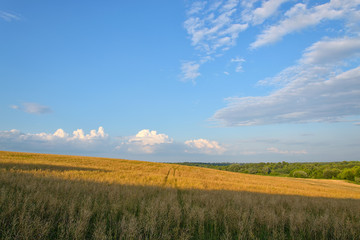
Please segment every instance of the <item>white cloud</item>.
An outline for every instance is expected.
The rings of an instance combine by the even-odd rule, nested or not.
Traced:
[[[358,12],[356,8],[360,3],[358,0],[333,0],[329,2],[309,8],[303,3],[298,3],[285,13],[285,18],[277,24],[271,26],[264,30],[250,46],[252,49],[265,45],[281,40],[283,36],[284,36],[295,31],[298,31],[307,27],[317,25],[323,21],[327,20],[342,19],[347,19],[354,16],[353,12]]]
[[[203,51],[209,54],[213,54],[219,48],[227,49],[227,47],[235,45],[239,33],[248,27],[248,23],[240,23],[240,20],[233,15],[237,12],[238,0],[229,0],[223,3],[219,2],[215,5],[206,4],[206,2],[200,1],[194,3],[188,12],[188,17],[184,23],[184,26],[191,38],[192,44],[195,48]],[[205,6],[208,5],[208,8]]]
[[[20,17],[13,13],[11,13],[3,11],[0,10],[0,18],[1,18],[6,21],[9,22],[13,21],[20,20]]]
[[[183,63],[181,68],[182,72],[182,80],[185,81],[191,80],[193,81],[199,76],[200,76],[199,70],[200,66],[200,64],[193,61],[188,61],[190,62],[185,62]]]
[[[360,37],[356,37],[352,38],[348,37],[344,37],[342,38],[332,39],[328,39],[321,41],[317,42],[310,47],[306,49],[303,57],[301,62],[305,64],[319,64],[336,63],[340,61],[345,60],[350,57],[359,57],[360,53]]]
[[[0,148],[3,149],[15,151],[33,151],[42,152],[65,153],[81,151],[83,154],[87,152],[102,151],[106,149],[110,150],[111,148],[109,141],[108,134],[105,133],[103,127],[99,127],[98,131],[92,129],[89,134],[85,134],[81,128],[73,132],[73,134],[66,133],[63,129],[58,129],[53,133],[24,133],[15,129],[8,131],[0,131]]]
[[[81,129],[77,129],[75,132],[74,130],[72,135],[71,135],[67,133],[62,129],[60,129],[56,130],[53,134],[51,133],[43,133],[45,132],[32,134],[33,133],[22,133],[18,130],[12,129],[14,130],[0,132],[0,138],[3,137],[15,137],[19,140],[27,141],[28,140],[33,140],[54,141],[58,141],[58,140],[70,142],[73,141],[92,142],[92,140],[103,139],[109,136],[104,132],[104,128],[100,126],[96,132],[96,130],[92,130],[91,129],[90,134],[84,134],[84,131]]]
[[[121,149],[123,146],[127,147],[127,150],[131,152],[138,153],[153,153],[157,150],[159,145],[164,144],[168,144],[173,142],[173,140],[169,138],[166,134],[158,134],[157,131],[151,131],[148,129],[144,129],[140,131],[134,136],[129,137],[127,141],[118,146],[117,149]]]
[[[182,75],[182,80],[191,80],[194,82],[196,78],[200,76],[199,69],[200,65],[205,63],[210,58],[217,57],[235,45],[240,32],[241,32],[248,28],[248,23],[241,23],[241,19],[235,16],[238,11],[239,0],[228,0],[226,1],[216,1],[211,3],[200,1],[193,3],[187,12],[187,18],[184,23],[184,27],[190,37],[193,46],[199,51],[201,56],[199,61],[191,61],[183,63],[181,67]]]
[[[43,114],[50,113],[52,112],[51,108],[50,108],[46,106],[41,105],[37,103],[25,102],[26,103],[22,103],[19,107],[19,105],[11,105],[10,107],[13,109],[20,110],[30,114]]]
[[[269,147],[271,148],[267,148],[267,151],[271,153],[279,154],[283,154],[298,155],[307,154],[307,151],[305,150],[300,150],[296,151],[292,150],[293,151],[285,150],[278,150],[280,149],[273,147]]]
[[[69,134],[67,133],[62,129],[57,129],[59,130],[56,130],[54,134],[53,135],[53,136],[61,138],[68,138]]]
[[[188,10],[187,13],[189,15],[196,14],[202,11],[203,10],[207,3],[206,1],[197,1],[199,2],[194,2]]]
[[[325,122],[343,121],[346,117],[355,116],[360,114],[360,68],[357,63],[360,55],[360,37],[344,37],[340,38],[324,39],[313,44],[305,50],[303,56],[299,59],[298,64],[288,67],[274,77],[259,81],[259,85],[277,85],[279,88],[268,95],[262,96],[236,97],[228,98],[228,103],[226,107],[217,111],[212,118],[228,126],[258,125],[284,123]]]
[[[248,22],[252,22],[254,25],[263,23],[263,22],[274,14],[283,3],[288,1],[290,0],[269,0],[267,1],[263,1],[261,6],[255,9],[251,9],[253,8],[253,4],[252,3],[248,4],[248,5],[243,12],[243,19]]]
[[[225,152],[226,150],[224,147],[220,146],[218,142],[214,141],[210,141],[205,139],[193,139],[195,140],[191,140],[185,141],[185,145],[189,147],[189,149],[185,151],[190,152],[194,152],[208,154],[221,154]]]
[[[231,58],[231,62],[233,62],[237,64],[235,71],[237,72],[241,72],[243,71],[243,67],[242,66],[243,62],[245,62],[245,59],[237,57],[232,59]]]
[[[73,135],[71,139],[70,137],[71,140],[78,139],[82,141],[90,141],[96,139],[101,139],[107,137],[108,135],[104,133],[104,128],[100,126],[98,129],[98,131],[94,130],[91,130],[90,133],[85,135],[83,130],[82,129],[78,129],[75,131],[73,131]],[[65,135],[61,132],[56,135],[60,136]],[[58,131],[61,130],[60,128]]]
[[[300,122],[340,121],[343,117],[358,115],[360,114],[360,67],[355,68],[329,78],[319,79],[317,74],[318,70],[316,67],[312,68],[305,68],[302,73],[296,73],[297,77],[280,89],[267,96],[228,98],[228,106],[218,111],[214,114],[213,119],[217,120],[228,126],[258,125],[279,123]]]

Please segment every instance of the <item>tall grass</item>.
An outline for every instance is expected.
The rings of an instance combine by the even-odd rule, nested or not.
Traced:
[[[55,179],[46,177],[40,178],[24,173],[2,172],[0,176],[0,239],[7,239],[360,239],[360,200],[320,198],[263,194],[256,193],[225,191],[185,190],[157,187],[97,183],[93,182]]]
[[[0,239],[360,239],[360,200],[335,198],[297,196],[293,195],[257,193],[246,191],[190,189],[181,186],[192,178],[194,182],[192,186],[197,186],[195,174],[180,168],[172,168],[159,166],[154,163],[136,162],[131,166],[127,161],[125,169],[133,169],[128,171],[131,177],[139,176],[140,180],[133,179],[131,184],[120,182],[117,178],[113,181],[108,181],[107,174],[121,173],[119,165],[113,166],[105,162],[97,164],[90,159],[75,163],[73,157],[45,156],[45,160],[36,155],[31,157],[33,163],[20,158],[2,158],[0,166]],[[130,171],[139,171],[148,167],[155,171],[153,176],[157,183],[152,185],[141,184],[146,178],[145,172],[132,175]],[[225,175],[213,175],[212,182],[224,182],[226,187]],[[334,182],[333,192],[342,187],[352,189],[351,185]],[[330,188],[331,181],[324,183],[325,189]],[[157,182],[156,176],[161,176],[161,181]],[[227,180],[235,178],[232,174]],[[242,180],[243,174],[238,174]],[[195,172],[202,170],[195,168]],[[295,182],[299,187],[301,183]]]

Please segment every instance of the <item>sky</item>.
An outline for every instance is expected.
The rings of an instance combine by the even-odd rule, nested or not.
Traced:
[[[360,160],[360,0],[297,0],[227,0],[191,1],[187,0],[123,1],[49,1],[1,0],[0,6],[0,150],[109,157],[164,162],[297,162],[347,161]]]

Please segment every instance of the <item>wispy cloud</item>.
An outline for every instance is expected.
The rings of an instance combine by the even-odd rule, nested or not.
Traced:
[[[20,17],[16,14],[3,11],[0,10],[0,18],[8,22],[20,20]]]
[[[295,65],[286,68],[274,77],[265,79],[257,83],[261,85],[276,85],[277,89],[268,95],[262,96],[228,98],[228,103],[226,107],[217,111],[212,118],[228,126],[258,125],[284,123],[324,122],[343,121],[345,117],[354,116],[360,114],[360,84],[358,80],[360,76],[360,69],[358,62],[360,55],[360,29],[356,30],[354,26],[360,23],[350,24],[355,18],[356,13],[360,14],[360,2],[347,0],[343,1],[332,0],[332,1],[310,7],[303,3],[296,4],[285,13],[285,17],[276,24],[272,25],[259,35],[257,39],[251,46],[255,48],[277,41],[287,34],[307,27],[316,25],[327,20],[341,19],[344,29],[352,25],[352,30],[339,32],[343,36],[334,38],[326,37],[305,49],[302,56]],[[248,8],[252,9],[253,1],[248,1]]]
[[[218,49],[227,50],[227,48],[235,44],[239,33],[247,28],[248,24],[244,24],[240,23],[240,18],[233,17],[238,9],[239,0],[229,0],[224,2],[218,1],[213,4],[205,4],[201,1],[193,3],[188,12],[188,17],[184,24],[184,26],[188,33],[195,48],[205,52],[205,53],[210,54],[214,53]]]
[[[43,105],[41,105],[37,103],[26,102],[19,105],[11,105],[10,107],[13,109],[20,110],[30,114],[43,114],[50,113],[52,112],[51,108]]]
[[[245,22],[249,22],[255,25],[263,23],[264,21],[273,15],[274,15],[281,5],[290,0],[270,0],[266,1],[263,1],[260,7],[254,9],[253,6],[255,1],[243,1],[243,7],[245,8],[242,13],[242,17]]]
[[[195,153],[214,154],[221,154],[225,152],[227,150],[216,141],[212,141],[204,139],[193,139],[195,140],[191,140],[185,141],[185,145],[189,148],[186,151],[186,152]]]
[[[190,80],[194,82],[194,81],[197,77],[201,75],[199,72],[200,64],[196,62],[192,61],[187,61],[189,62],[184,62],[181,67],[182,73],[182,77],[181,77],[183,81],[188,81]]]
[[[358,11],[356,8],[360,5],[359,1],[348,0],[340,1],[334,0],[327,3],[317,5],[311,8],[307,8],[307,5],[303,3],[299,3],[294,6],[290,9],[284,14],[285,17],[278,23],[270,26],[264,30],[250,46],[252,49],[256,48],[279,41],[286,35],[293,32],[298,31],[307,27],[317,25],[323,21],[327,20],[342,19],[347,19],[354,15],[353,13]]]
[[[277,84],[281,88],[266,96],[248,97],[238,97],[228,98],[228,106],[218,111],[214,114],[213,118],[220,121],[227,126],[260,125],[267,124],[297,122],[319,122],[340,121],[346,117],[360,114],[360,83],[358,80],[360,77],[360,67],[355,67],[351,69],[342,70],[341,66],[350,66],[352,61],[360,56],[360,50],[359,37],[342,37],[344,38],[327,39],[316,42],[306,49],[302,57],[297,64],[286,69],[281,72],[275,77],[260,81],[260,84]]]
[[[291,33],[300,31],[311,26],[316,26],[324,22],[329,21],[340,20],[344,27],[345,32],[350,32],[355,33],[360,31],[360,9],[359,11],[360,2],[351,0],[332,0],[328,2],[319,4],[311,4],[307,2],[299,3],[294,4],[291,0],[269,0],[265,1],[253,0],[228,0],[226,1],[214,1],[210,2],[202,1],[196,1],[188,9],[184,26],[191,40],[191,43],[197,51],[200,59],[208,57],[215,59],[236,45],[240,33],[248,28],[256,26],[263,29],[253,42],[249,46],[250,49],[255,49],[279,41],[285,36]],[[193,81],[200,76],[199,67],[206,62],[199,60],[194,60],[182,66],[183,80],[190,79]],[[349,53],[353,48],[357,48],[357,38],[358,34],[352,34],[349,39],[344,40],[344,46],[348,46]],[[242,66],[240,61],[236,71],[242,71]],[[336,48],[333,48],[329,45],[333,53]],[[282,7],[286,3],[291,6]],[[342,53],[344,49],[339,45]],[[314,52],[311,48],[309,51]]]
[[[243,71],[243,67],[242,65],[245,61],[245,59],[237,57],[232,59],[231,58],[231,62],[236,63],[236,67],[235,71],[237,72],[241,72]]]
[[[360,57],[360,36],[355,37],[347,37],[332,39],[326,39],[317,42],[305,50],[304,57],[300,60],[305,64],[330,64],[334,63],[336,64],[340,61],[346,60],[352,57]]]
[[[199,51],[201,55],[200,60],[191,62],[186,65],[182,64],[182,71],[185,77],[182,79],[190,79],[194,81],[201,74],[197,71],[202,63],[207,62],[202,60],[210,57],[211,58],[219,55],[228,50],[235,45],[240,32],[248,28],[248,23],[241,23],[241,19],[234,16],[238,10],[239,0],[229,0],[227,1],[217,1],[210,3],[202,1],[198,1],[192,4],[187,12],[187,18],[184,23],[184,27],[190,37],[191,42],[195,49]],[[187,78],[186,76],[187,71],[183,71],[188,69],[190,73]],[[195,71],[191,69],[195,67]]]
[[[281,150],[277,148],[273,147],[269,147],[271,148],[267,148],[267,151],[271,153],[279,154],[292,155],[298,155],[307,154],[307,151],[305,150],[296,150],[298,151],[292,150]]]
[[[228,99],[228,106],[218,111],[214,114],[213,118],[228,126],[259,125],[280,123],[321,122],[339,121],[346,116],[351,116],[360,114],[360,85],[358,80],[360,77],[360,67],[355,68],[327,79],[318,79],[317,73],[319,69],[306,69],[304,73],[299,75],[296,79],[289,83],[284,87],[267,96],[231,98]],[[314,78],[318,80],[314,82]]]

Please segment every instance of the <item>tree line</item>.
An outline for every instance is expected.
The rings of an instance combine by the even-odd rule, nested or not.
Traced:
[[[287,177],[304,178],[327,179],[341,179],[350,181],[360,183],[360,161],[325,162],[288,163],[284,161],[275,163],[271,162],[265,163],[266,162],[254,163],[212,163],[190,162],[180,163],[183,165],[203,167],[234,172],[262,175],[279,176]]]

